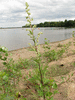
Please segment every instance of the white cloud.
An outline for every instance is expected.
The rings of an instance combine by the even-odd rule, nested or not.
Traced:
[[[63,1],[59,0],[0,0],[0,27],[7,27],[12,26],[10,27],[15,26],[20,26],[20,27],[26,24],[26,18],[25,20],[26,15],[25,8],[25,2],[28,2],[31,14],[31,17],[33,17],[34,21],[32,22],[36,24],[37,23],[48,21],[56,21],[68,19],[68,20],[71,19],[75,19],[75,0],[61,0]]]

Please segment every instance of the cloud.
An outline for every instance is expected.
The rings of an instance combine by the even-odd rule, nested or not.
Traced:
[[[40,0],[36,2],[33,0],[32,1],[34,2],[30,3],[30,7],[33,8],[34,8],[33,11],[35,15],[33,15],[35,19],[39,19],[37,20],[42,19],[48,20],[47,19],[51,20],[52,18],[52,20],[54,19],[58,19],[65,18],[63,19],[67,18],[70,18],[75,16],[75,12],[74,14],[75,10],[75,6],[74,5],[75,1],[73,0],[74,1],[70,0],[65,0],[67,1],[63,0],[62,1],[58,0],[43,0],[43,2]],[[37,11],[34,10],[38,9],[37,10]]]
[[[63,1],[59,0],[0,0],[0,27],[7,27],[12,26],[10,27],[15,26],[20,26],[20,27],[26,24],[26,20],[25,18],[27,15],[25,11],[25,2],[28,2],[31,14],[31,18],[32,16],[34,20],[32,23],[36,24],[37,23],[48,21],[56,21],[68,19],[74,19],[75,17],[75,0],[61,0]]]

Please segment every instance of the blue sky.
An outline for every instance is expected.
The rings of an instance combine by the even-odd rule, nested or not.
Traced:
[[[32,16],[33,18],[34,19],[32,23],[35,24],[47,21],[64,21],[65,19],[70,20],[74,20],[75,18],[75,0],[0,0],[0,27],[20,27],[26,24],[26,20],[25,18],[27,15],[25,11],[25,2],[28,2],[31,14],[31,18]]]

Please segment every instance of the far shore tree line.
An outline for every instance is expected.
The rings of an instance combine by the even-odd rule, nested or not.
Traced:
[[[65,21],[61,21],[57,22],[53,21],[54,22],[46,22],[42,23],[42,22],[38,24],[36,24],[36,27],[75,27],[75,20],[69,20],[65,19]],[[22,26],[22,28],[28,27],[30,26],[24,25],[26,26]]]

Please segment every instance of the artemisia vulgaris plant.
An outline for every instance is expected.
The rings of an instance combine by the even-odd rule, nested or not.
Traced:
[[[40,49],[40,45],[38,45],[39,41],[39,38],[41,34],[42,34],[44,33],[40,32],[36,35],[38,36],[36,38],[34,34],[34,30],[36,27],[36,25],[32,26],[31,21],[33,21],[33,18],[30,17],[31,13],[28,11],[30,11],[28,3],[26,1],[25,6],[26,4],[26,9],[27,17],[26,17],[28,24],[26,24],[26,26],[30,26],[31,27],[25,30],[29,31],[29,33],[28,34],[34,43],[34,46],[32,46],[29,42],[29,44],[33,50],[34,50],[36,54],[36,58],[33,60],[38,64],[38,68],[34,71],[33,77],[32,74],[30,79],[29,77],[29,80],[32,84],[33,82],[34,88],[35,86],[36,91],[40,97],[41,97],[45,100],[53,100],[53,95],[57,93],[57,89],[56,91],[57,87],[57,85],[54,80],[54,79],[49,78],[49,80],[46,76],[48,66],[47,63],[44,67],[43,65],[41,57]],[[54,88],[54,90],[52,93],[52,88]]]

